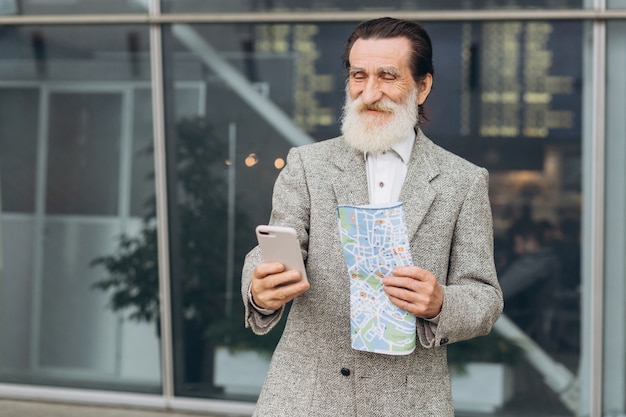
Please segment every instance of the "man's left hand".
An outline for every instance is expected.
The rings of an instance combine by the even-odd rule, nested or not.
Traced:
[[[393,270],[393,276],[387,276],[383,278],[384,290],[389,296],[391,302],[397,306],[419,318],[430,319],[435,317],[440,313],[443,302],[443,290],[434,274],[427,270],[413,266],[406,267],[398,267]]]

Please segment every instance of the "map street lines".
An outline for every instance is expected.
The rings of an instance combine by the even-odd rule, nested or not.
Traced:
[[[406,226],[402,202],[387,206],[338,206],[337,211],[340,234],[350,279],[351,340],[353,349],[395,355],[409,354],[414,350],[416,341],[415,326],[415,317],[391,303],[383,289],[382,278],[391,274],[396,266],[413,265],[406,234]]]

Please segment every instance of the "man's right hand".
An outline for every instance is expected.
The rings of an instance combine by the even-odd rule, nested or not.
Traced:
[[[308,290],[310,286],[309,281],[301,279],[301,273],[297,270],[289,270],[285,271],[284,264],[273,262],[259,264],[252,273],[250,290],[254,302],[258,307],[269,310],[277,310],[287,303]]]

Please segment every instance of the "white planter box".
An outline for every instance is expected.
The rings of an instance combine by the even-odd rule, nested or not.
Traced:
[[[486,413],[493,413],[507,402],[513,396],[513,373],[510,367],[506,365],[494,363],[469,363],[465,368],[466,373],[461,373],[457,371],[451,370],[452,376],[452,392],[455,410],[460,411],[464,411]]]
[[[251,350],[234,352],[230,352],[228,348],[218,347],[215,352],[214,385],[223,387],[225,393],[232,394],[257,395],[259,394],[269,367],[270,358],[255,351]]]

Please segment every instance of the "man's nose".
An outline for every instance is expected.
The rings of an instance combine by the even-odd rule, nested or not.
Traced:
[[[366,83],[363,90],[361,95],[363,103],[367,105],[372,104],[376,102],[381,99],[383,94],[381,90],[380,86],[377,80],[373,78],[369,78]]]

